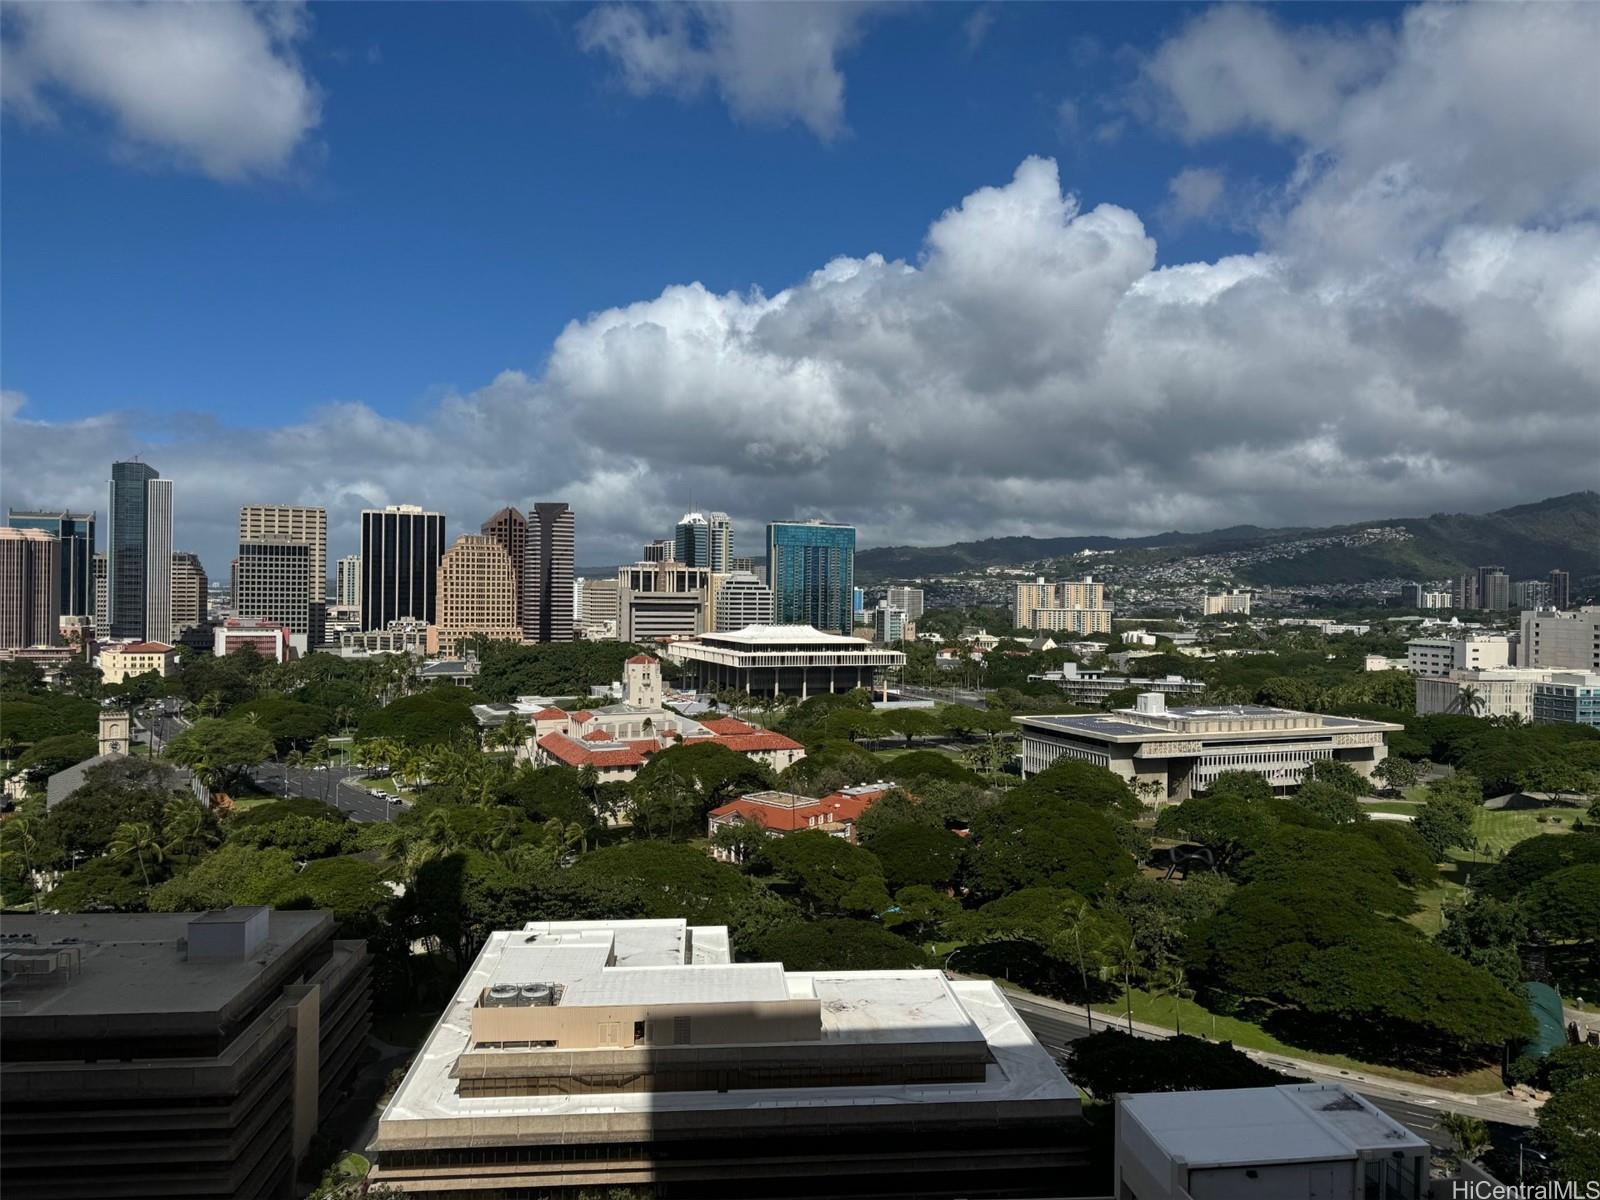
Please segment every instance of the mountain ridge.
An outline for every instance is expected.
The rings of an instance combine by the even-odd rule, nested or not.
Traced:
[[[867,582],[1028,563],[1069,556],[1083,550],[1171,550],[1174,558],[1251,551],[1308,539],[1333,539],[1380,527],[1403,529],[1410,537],[1357,546],[1329,545],[1251,565],[1239,573],[1245,581],[1258,584],[1304,584],[1350,582],[1389,577],[1441,578],[1485,564],[1501,564],[1515,579],[1542,575],[1555,568],[1569,569],[1575,580],[1600,570],[1600,493],[1590,489],[1481,514],[1437,513],[1422,517],[1377,518],[1335,526],[1274,528],[1246,525],[1193,533],[1176,530],[1132,539],[1080,534],[1046,538],[1026,536],[1002,537],[930,547],[892,546],[858,551],[855,559],[858,581]]]

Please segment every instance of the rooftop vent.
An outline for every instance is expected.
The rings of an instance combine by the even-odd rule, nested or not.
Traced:
[[[561,988],[558,983],[498,983],[492,985],[481,994],[480,1007],[547,1007],[556,1005],[559,1001]]]
[[[1140,693],[1136,699],[1136,711],[1142,714],[1153,715],[1160,715],[1165,713],[1165,700],[1163,694],[1156,692]]]

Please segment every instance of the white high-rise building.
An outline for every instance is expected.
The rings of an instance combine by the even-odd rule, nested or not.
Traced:
[[[873,642],[888,645],[904,640],[908,615],[902,610],[889,604],[881,604],[868,613],[873,630]]]
[[[707,628],[717,632],[737,631],[752,625],[770,625],[773,621],[773,598],[771,590],[753,572],[739,571],[720,576],[713,575],[708,585],[711,596],[711,613],[706,623]]]
[[[360,607],[360,584],[361,564],[360,555],[346,555],[337,561],[336,596],[336,606],[345,609],[356,609]]]
[[[1572,611],[1544,609],[1522,612],[1519,652],[1519,664],[1527,666],[1583,671],[1600,671],[1600,606],[1586,606]]]

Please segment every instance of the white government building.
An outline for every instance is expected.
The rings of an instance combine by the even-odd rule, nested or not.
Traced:
[[[1222,772],[1240,770],[1261,774],[1277,791],[1297,787],[1308,765],[1317,760],[1341,760],[1366,777],[1387,755],[1385,734],[1403,730],[1399,724],[1252,705],[1224,705],[1168,708],[1160,693],[1143,693],[1134,707],[1103,714],[1016,717],[1023,730],[1023,776],[1039,773],[1066,756],[1105,767],[1135,786],[1144,785],[1160,799],[1179,801],[1206,789]]]

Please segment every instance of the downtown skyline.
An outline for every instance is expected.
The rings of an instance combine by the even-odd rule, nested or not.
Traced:
[[[418,116],[460,84],[468,48],[419,82],[420,49],[442,10],[312,7],[269,27],[260,12],[215,4],[188,14],[198,35],[237,49],[280,112],[231,90],[203,128],[161,119],[189,80],[160,95],[126,79],[92,89],[84,24],[64,56],[57,22],[112,20],[93,6],[20,7],[6,28],[6,101],[4,506],[103,509],[104,463],[143,453],[176,481],[177,541],[221,574],[240,506],[265,501],[327,507],[331,556],[352,552],[361,509],[418,502],[471,529],[502,505],[559,495],[579,514],[580,565],[623,562],[691,507],[724,509],[743,530],[797,515],[852,523],[863,547],[1025,533],[1139,534],[1244,523],[1321,525],[1395,514],[1487,510],[1589,485],[1599,368],[1583,334],[1593,323],[1600,161],[1586,123],[1600,21],[1592,7],[1424,6],[1253,10],[1089,7],[789,10],[816,38],[812,73],[760,73],[772,9],[659,11],[478,9],[460,36],[486,69],[430,126]],[[132,8],[114,11],[157,61],[174,30]],[[404,187],[384,165],[404,145],[426,186]],[[922,113],[902,104],[910,77],[937,84]],[[541,171],[497,164],[522,143],[536,148]],[[549,70],[518,93],[514,69],[532,61]],[[397,87],[419,92],[388,121]],[[1523,417],[1507,431],[1505,396]]]

